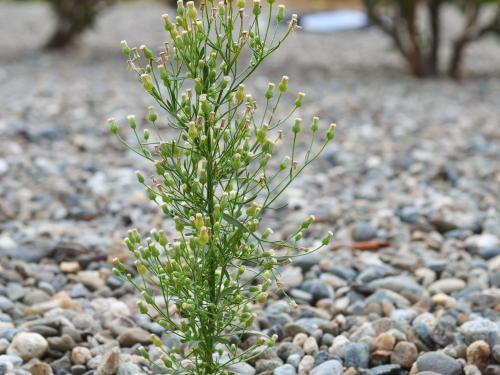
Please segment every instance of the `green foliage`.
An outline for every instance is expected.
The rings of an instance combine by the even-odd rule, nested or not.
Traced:
[[[265,212],[274,208],[277,199],[294,180],[315,160],[334,137],[335,124],[322,131],[317,117],[306,131],[300,118],[290,121],[304,101],[304,93],[298,93],[294,105],[281,117],[278,107],[288,94],[288,77],[284,76],[278,84],[270,83],[258,102],[247,90],[245,83],[267,57],[277,50],[297,27],[297,17],[293,15],[287,27],[279,27],[285,18],[285,8],[267,0],[265,10],[259,0],[248,6],[244,0],[220,2],[208,1],[197,8],[192,1],[185,4],[180,0],[176,17],[163,16],[164,26],[170,38],[157,58],[146,45],[132,49],[123,40],[122,51],[146,92],[154,98],[162,114],[150,106],[147,117],[152,129],[141,132],[134,116],[128,116],[128,124],[137,142],[135,147],[121,137],[117,121],[109,119],[110,129],[123,144],[151,162],[156,174],[149,180],[138,171],[137,179],[144,187],[150,199],[160,207],[166,218],[173,220],[177,234],[171,238],[162,230],[152,229],[150,237],[143,239],[137,230],[131,230],[124,241],[136,260],[137,280],[121,261],[115,260],[115,274],[126,277],[145,299],[139,305],[140,311],[169,331],[179,336],[184,346],[183,350],[169,350],[156,336],[153,342],[162,352],[161,360],[153,362],[159,372],[209,374],[224,373],[231,364],[250,359],[274,343],[277,337],[260,337],[252,347],[239,347],[244,334],[262,335],[252,331],[255,321],[251,305],[265,303],[278,266],[289,262],[290,258],[308,250],[301,245],[302,233],[314,222],[314,216],[305,219],[286,240],[274,240],[272,228],[261,230],[260,221]],[[287,134],[290,138],[290,155],[280,160],[272,156]],[[311,252],[327,245],[333,236],[330,231]],[[167,141],[164,124],[174,129],[175,136]],[[298,151],[299,140],[309,145],[304,155]],[[290,123],[290,128],[281,129],[285,123]],[[149,359],[149,354],[143,349],[142,354]]]

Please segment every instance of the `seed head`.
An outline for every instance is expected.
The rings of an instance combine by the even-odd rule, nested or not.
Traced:
[[[298,92],[297,100],[296,98],[295,105],[298,109],[299,108],[302,106],[305,96],[305,93],[301,92],[299,94]]]
[[[131,115],[127,116],[128,123],[131,129],[135,130],[137,127],[136,119],[134,115]]]
[[[152,79],[150,75],[146,73],[141,75],[141,80],[144,88],[148,93],[152,93],[154,88]]]
[[[331,140],[335,137],[335,134],[336,124],[331,124],[326,134],[326,138],[329,142]]]
[[[122,53],[125,57],[130,58],[131,54],[131,50],[126,41],[127,40],[123,40],[121,41]]]

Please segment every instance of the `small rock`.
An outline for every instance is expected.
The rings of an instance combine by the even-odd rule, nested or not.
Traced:
[[[12,355],[16,355],[22,358],[26,362],[34,358],[39,358],[43,357],[46,353],[48,349],[48,343],[46,339],[38,333],[26,332],[19,332],[14,338],[7,350],[7,354]]]
[[[129,363],[121,363],[117,371],[116,375],[140,375],[144,374],[144,373],[138,365],[129,362]]]
[[[316,339],[313,337],[308,337],[304,343],[303,348],[305,353],[308,354],[315,354],[319,349]]]
[[[80,365],[85,365],[92,357],[92,355],[89,349],[85,347],[79,346],[75,347],[74,347],[71,353],[71,360],[73,364]]]
[[[302,269],[299,267],[286,267],[281,273],[279,280],[285,290],[290,290],[298,287],[302,284],[303,278]]]
[[[391,365],[382,365],[374,367],[366,371],[361,372],[360,375],[398,375],[402,374],[401,366],[393,364]]]
[[[287,360],[290,356],[295,354],[300,356],[300,358],[302,358],[304,354],[304,350],[298,345],[296,344],[294,339],[294,343],[286,342],[282,342],[278,344],[277,350],[277,354],[283,361]],[[306,338],[307,340],[307,335]]]
[[[500,335],[500,326],[496,323],[490,320],[483,318],[477,318],[477,319],[466,322],[460,326],[460,331],[463,333],[466,344],[470,344],[475,341],[482,340],[487,341],[490,334]]]
[[[133,327],[127,329],[119,335],[117,339],[121,347],[131,347],[136,344],[140,344],[145,345],[151,344],[152,341],[151,336],[148,332],[141,328],[137,327]]]
[[[388,332],[384,332],[375,338],[375,348],[379,350],[387,350],[389,351],[393,349],[396,342],[396,338],[390,333]]]
[[[229,366],[228,368],[230,371],[234,371],[236,374],[243,375],[255,375],[256,372],[254,368],[249,364],[245,362],[240,362]],[[122,375],[118,373],[117,375]]]
[[[74,261],[69,261],[67,262],[61,262],[60,266],[60,270],[65,273],[77,273],[79,270],[80,272],[80,266],[78,262]]]
[[[368,345],[360,343],[350,343],[346,348],[344,359],[344,367],[366,368],[368,367],[369,359],[369,350]]]
[[[467,375],[481,375],[481,371],[474,365],[466,365],[464,368],[464,374]]]
[[[334,292],[333,288],[329,285],[319,280],[307,280],[301,285],[301,289],[307,292],[312,295],[313,299],[313,303],[321,299],[330,299],[334,298]]]
[[[376,238],[376,229],[374,228],[369,224],[365,222],[359,222],[361,223],[357,223],[353,229],[351,234],[353,241],[359,242],[363,242],[372,240],[372,239]]]
[[[298,366],[299,373],[307,373],[314,367],[314,363],[315,361],[313,356],[309,355],[305,355],[302,359],[300,363],[299,364],[299,368]]]
[[[36,363],[30,367],[30,371],[32,375],[53,375],[52,367],[45,363],[39,362],[40,363]]]
[[[294,375],[296,374],[296,370],[295,369],[292,365],[288,364],[284,364],[284,365],[278,367],[273,370],[273,375]]]
[[[60,337],[49,337],[47,340],[49,344],[50,349],[55,350],[62,352],[65,352],[73,349],[76,345],[74,339],[70,336],[66,334],[65,334]]]
[[[481,341],[476,341],[469,345],[466,352],[467,358],[467,363],[474,365],[482,371],[486,368],[491,351],[490,352],[490,347],[487,342],[480,340]]]
[[[98,271],[79,271],[76,275],[75,277],[76,281],[81,283],[92,290],[97,290],[105,286],[105,280],[102,279]]]
[[[462,290],[466,287],[466,283],[462,279],[454,278],[448,278],[444,279],[441,279],[431,284],[428,288],[430,292],[435,294],[440,293],[450,294],[454,292]]]
[[[399,342],[394,348],[393,352],[391,355],[391,363],[399,365],[404,368],[409,368],[413,365],[417,358],[418,354],[418,350],[415,344],[410,342]]]
[[[119,367],[120,363],[120,353],[119,349],[115,347],[115,348],[111,349],[108,353],[104,354],[98,367],[97,368],[96,375],[115,375]]]
[[[312,375],[342,375],[343,370],[343,366],[342,365],[339,361],[335,360],[329,360],[315,367],[311,370],[309,374]]]
[[[283,362],[280,358],[274,357],[276,358],[264,358],[257,360],[256,364],[255,365],[255,369],[257,373],[266,372],[270,372],[272,371],[283,364]]]
[[[442,375],[463,375],[462,367],[458,361],[449,356],[442,353],[436,352],[427,352],[422,355],[418,358],[416,362],[416,366],[420,372],[426,371],[430,371],[435,372]]]

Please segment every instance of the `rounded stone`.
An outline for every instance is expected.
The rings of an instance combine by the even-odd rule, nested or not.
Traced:
[[[92,357],[92,355],[89,349],[85,347],[79,346],[75,347],[74,347],[71,353],[71,360],[73,364],[78,365],[85,365]]]
[[[466,352],[468,364],[474,365],[481,370],[485,369],[488,363],[489,358],[491,353],[490,347],[486,341],[480,340],[481,341],[476,341],[469,345]]]
[[[415,344],[410,342],[400,342],[395,346],[391,356],[391,364],[397,364],[404,368],[410,368],[415,362],[417,358],[418,354],[418,350]]]
[[[42,358],[46,353],[48,349],[48,343],[46,339],[41,335],[37,333],[29,332],[20,332],[15,336],[7,350],[7,354],[12,355],[16,355],[22,358],[26,362],[34,358]]]
[[[425,353],[417,359],[416,364],[417,369],[421,372],[426,371],[431,371],[443,375],[462,375],[463,373],[462,367],[458,361],[451,357],[442,353],[436,352],[428,352]]]
[[[387,350],[389,351],[393,349],[396,342],[396,338],[390,333],[388,332],[384,332],[382,333],[376,337],[375,342],[375,348],[379,350]]]

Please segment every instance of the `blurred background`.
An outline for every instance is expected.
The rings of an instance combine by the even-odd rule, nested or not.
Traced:
[[[308,245],[329,229],[335,232],[334,244],[325,252],[302,258],[283,271],[283,284],[300,304],[313,305],[321,298],[329,298],[319,311],[306,309],[305,317],[326,315],[334,335],[343,332],[353,343],[387,330],[386,322],[366,328],[367,321],[390,316],[392,326],[409,333],[400,353],[393,358],[390,350],[370,357],[370,366],[392,362],[394,372],[376,372],[405,374],[416,359],[417,353],[451,346],[459,326],[471,323],[467,344],[496,330],[496,353],[500,353],[498,324],[500,267],[500,1],[469,0],[283,0],[289,13],[298,12],[301,27],[276,54],[269,58],[247,87],[256,97],[265,90],[269,81],[279,81],[282,75],[290,75],[290,104],[299,90],[308,94],[300,114],[306,122],[317,114],[324,125],[337,122],[337,137],[321,158],[283,197],[287,207],[266,217],[276,232],[285,235],[310,214],[315,214],[318,222],[303,238]],[[131,47],[145,44],[157,52],[166,39],[161,14],[176,12],[170,1],[66,0],[0,1],[0,311],[0,355],[4,353],[16,331],[35,315],[60,316],[59,306],[79,304],[74,313],[64,310],[68,320],[91,327],[87,336],[91,347],[118,335],[124,327],[112,328],[117,316],[134,308],[136,295],[111,274],[110,258],[127,255],[121,240],[132,226],[145,233],[153,226],[169,228],[135,179],[134,171],[138,169],[149,175],[151,166],[122,147],[108,131],[106,119],[113,116],[124,125],[127,114],[135,114],[143,127],[148,106],[153,104],[121,57],[120,41],[126,39]],[[99,364],[97,352],[88,368],[71,364],[58,344],[44,359],[59,375],[73,366],[78,375]],[[122,347],[148,343],[150,331],[157,333],[159,328],[131,314],[125,328],[138,324],[143,330],[130,341],[119,342]],[[344,366],[368,366],[368,349],[358,345],[351,350],[363,363],[344,361]],[[418,335],[408,324],[423,311],[423,318]],[[61,324],[53,323],[43,334],[61,335]],[[286,324],[302,316],[287,310]],[[325,336],[323,347],[331,347],[333,338]],[[500,367],[493,364],[490,374],[499,374]],[[461,346],[454,353],[466,353]],[[488,362],[477,364],[483,370]]]

